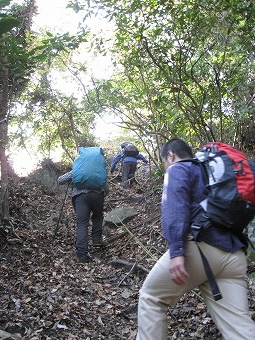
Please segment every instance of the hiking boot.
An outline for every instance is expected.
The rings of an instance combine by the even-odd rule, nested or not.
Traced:
[[[107,242],[102,239],[97,239],[99,240],[93,240],[93,246],[96,247],[105,247],[107,244]]]
[[[87,263],[91,261],[91,257],[88,255],[87,255],[83,257],[77,257],[76,260],[77,263]]]

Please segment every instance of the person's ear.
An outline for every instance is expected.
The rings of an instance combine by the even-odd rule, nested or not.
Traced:
[[[170,157],[172,160],[174,158],[174,154],[170,149],[167,154],[169,158]]]

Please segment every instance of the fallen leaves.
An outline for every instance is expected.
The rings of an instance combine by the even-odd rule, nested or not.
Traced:
[[[107,238],[112,241],[108,247],[98,250],[91,247],[92,262],[88,264],[76,264],[75,259],[74,246],[75,232],[73,211],[70,200],[65,204],[59,230],[53,243],[52,239],[56,218],[50,218],[56,216],[63,199],[57,192],[49,194],[38,185],[36,186],[27,179],[21,179],[19,183],[12,183],[12,221],[16,227],[14,236],[8,236],[8,241],[2,249],[0,259],[1,268],[0,287],[1,298],[0,309],[0,338],[39,340],[54,339],[110,339],[116,340],[121,339],[130,340],[135,338],[137,326],[137,307],[139,290],[147,273],[167,247],[162,235],[159,220],[160,192],[150,193],[149,188],[143,187],[144,192],[138,187],[134,186],[130,194],[132,201],[121,192],[112,190],[106,209],[111,209],[124,201],[133,202],[135,208],[140,213],[126,224],[129,233],[122,226],[108,230]],[[173,339],[221,339],[219,333],[207,312],[202,299],[197,290],[183,297],[174,309],[168,309],[169,331]],[[254,281],[250,281],[249,299],[252,311],[254,309]],[[139,188],[139,203],[134,199]]]

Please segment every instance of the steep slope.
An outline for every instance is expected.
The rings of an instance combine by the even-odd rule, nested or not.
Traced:
[[[105,213],[117,207],[133,207],[137,212],[136,216],[118,225],[105,224],[104,235],[110,245],[101,250],[90,247],[92,262],[88,264],[76,264],[74,246],[75,232],[75,219],[68,191],[64,188],[60,191],[57,187],[41,185],[36,178],[14,178],[11,183],[11,220],[14,230],[7,237],[7,242],[2,246],[0,257],[1,268],[0,289],[1,295],[0,338],[47,339],[134,339],[136,332],[137,305],[139,290],[146,275],[157,259],[167,248],[161,233],[160,216],[161,185],[153,184],[145,175],[141,174],[137,177],[137,183],[128,191],[123,191],[117,177],[109,179],[110,192],[106,199]],[[173,339],[222,339],[206,311],[203,301],[198,291],[193,291],[182,299],[174,309],[169,310],[169,326]],[[254,299],[255,289],[254,281],[250,280],[249,298],[251,310],[255,307]],[[67,192],[66,201],[63,200]]]

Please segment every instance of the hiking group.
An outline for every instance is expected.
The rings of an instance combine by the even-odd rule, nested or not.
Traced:
[[[102,237],[103,227],[103,217],[104,199],[109,190],[107,182],[107,175],[106,162],[103,150],[99,147],[81,147],[78,148],[79,154],[74,161],[72,170],[63,175],[58,178],[58,184],[61,185],[72,182],[72,202],[76,216],[76,258],[78,262],[90,262],[89,249],[89,228],[90,216],[92,223],[92,242],[94,247],[104,247],[106,244]],[[112,174],[118,162],[122,159],[121,167],[123,188],[129,188],[133,183],[138,160],[142,160],[146,165],[148,162],[144,156],[140,154],[137,148],[133,143],[127,142],[121,143],[121,152],[113,159],[111,167]]]
[[[224,338],[231,340],[252,340],[255,336],[255,325],[249,310],[247,291],[247,269],[246,250],[248,245],[247,238],[243,232],[246,226],[254,218],[255,208],[255,164],[247,160],[242,153],[220,143],[212,143],[207,145],[203,152],[197,153],[195,160],[191,147],[183,140],[175,138],[165,143],[161,150],[161,157],[165,170],[161,207],[162,230],[169,247],[163,256],[161,256],[148,275],[139,291],[137,340],[164,340],[168,338],[167,316],[168,308],[174,306],[184,294],[198,287],[213,320]],[[106,168],[103,154],[101,148],[92,148],[98,156],[97,161],[105,170],[96,175],[95,159],[83,157],[83,162],[75,161],[71,172],[59,177],[59,184],[73,181],[72,199],[77,219],[76,240],[76,254],[79,261],[88,262],[88,235],[89,219],[92,211],[92,241],[94,245],[103,246],[102,231],[104,197],[107,193]],[[115,156],[111,164],[111,174],[122,158],[122,186],[128,188],[134,178],[137,160],[148,161],[133,148],[131,156],[124,153],[128,143],[122,146],[122,151]],[[91,168],[90,175],[81,175],[77,169]],[[93,181],[98,184],[93,187]],[[87,152],[79,150],[81,154]]]

